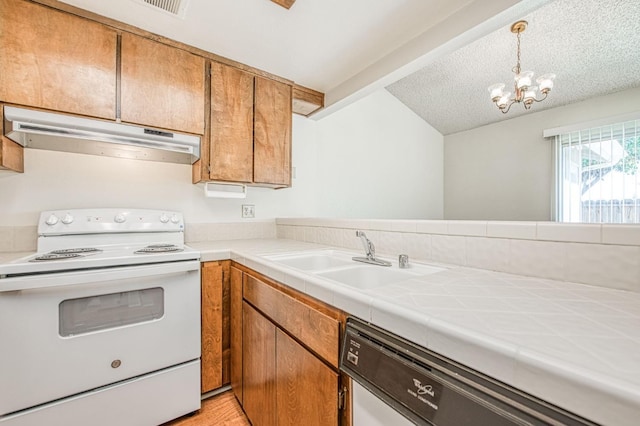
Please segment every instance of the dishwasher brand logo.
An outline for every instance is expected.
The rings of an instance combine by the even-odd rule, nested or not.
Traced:
[[[431,396],[432,397],[436,396],[432,386],[432,385],[428,384],[424,385],[417,379],[414,378],[413,381],[414,384],[417,389],[417,393],[418,395],[422,395],[426,394]]]

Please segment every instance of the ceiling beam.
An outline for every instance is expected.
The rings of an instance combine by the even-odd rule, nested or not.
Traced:
[[[337,86],[325,92],[325,108],[309,115],[311,119],[319,120],[348,105],[413,73],[436,60],[498,29],[511,24],[528,13],[554,0],[493,0],[489,2],[482,0],[469,0],[465,6],[397,49],[393,51]]]
[[[273,2],[289,10],[296,0],[270,0]]]

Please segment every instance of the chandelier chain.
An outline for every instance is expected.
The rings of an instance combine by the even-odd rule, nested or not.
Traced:
[[[521,50],[520,46],[521,42],[521,32],[517,32],[517,63],[515,67],[511,71],[518,75],[521,71]]]

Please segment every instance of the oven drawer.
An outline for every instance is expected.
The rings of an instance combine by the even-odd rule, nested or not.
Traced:
[[[0,425],[7,426],[61,425],[122,426],[157,425],[200,409],[200,361],[192,362],[94,391],[48,404],[0,419]]]
[[[200,358],[200,265],[198,261],[161,264],[26,277],[21,290],[0,292],[0,339],[3,349],[0,354],[0,416],[48,402]],[[2,284],[19,278],[2,279]]]

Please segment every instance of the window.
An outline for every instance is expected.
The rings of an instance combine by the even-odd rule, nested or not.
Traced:
[[[556,182],[558,220],[562,222],[607,223],[640,223],[640,120],[630,120],[625,122],[558,134],[555,136],[557,151],[557,177]]]

